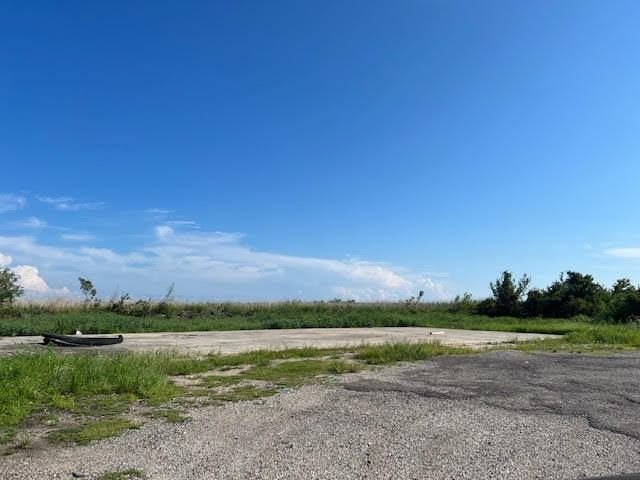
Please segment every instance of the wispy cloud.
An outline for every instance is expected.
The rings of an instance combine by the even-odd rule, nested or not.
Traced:
[[[63,211],[93,210],[102,208],[107,205],[103,202],[76,202],[72,197],[58,197],[38,196],[37,199],[41,202],[52,205],[56,210]]]
[[[19,228],[34,229],[41,229],[47,227],[47,222],[37,217],[32,216],[24,219],[20,221],[14,222],[13,226],[14,225]]]
[[[171,220],[164,222],[167,225],[175,227],[182,227],[187,228],[198,229],[200,228],[197,222],[188,220]]]
[[[145,208],[144,213],[155,215],[167,215],[173,212],[173,210],[166,209],[162,208],[149,208],[151,209],[146,209]]]
[[[180,294],[193,298],[241,299],[328,298],[337,296],[359,300],[398,300],[414,295],[420,290],[425,290],[428,298],[445,298],[447,294],[442,285],[429,277],[399,269],[385,264],[357,259],[333,259],[297,256],[255,250],[246,245],[242,234],[229,232],[180,231],[168,225],[155,226],[154,237],[139,248],[126,252],[117,252],[107,248],[56,246],[42,244],[32,237],[0,237],[0,251],[31,265],[36,265],[47,274],[59,278],[58,284],[73,282],[79,274],[95,279],[97,284],[112,288],[118,285],[135,295],[145,295],[151,290],[159,292],[175,281]]]
[[[69,233],[65,234],[62,234],[60,237],[62,240],[78,242],[86,242],[91,241],[97,239],[94,235],[82,233]]]
[[[633,259],[640,259],[640,247],[628,247],[626,248],[610,248],[603,251],[605,255],[606,255],[618,258]]]
[[[24,207],[26,204],[26,198],[20,195],[10,194],[0,194],[0,213],[4,213],[10,211],[14,211]]]

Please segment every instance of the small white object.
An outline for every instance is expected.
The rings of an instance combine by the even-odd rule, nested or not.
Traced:
[[[78,330],[76,330],[75,335],[82,335],[82,332]]]
[[[430,335],[443,335],[446,333],[442,331],[437,331],[439,332],[430,332]]]

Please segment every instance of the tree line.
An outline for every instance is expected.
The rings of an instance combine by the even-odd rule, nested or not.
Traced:
[[[619,323],[640,323],[640,286],[634,286],[629,279],[623,278],[616,281],[611,288],[606,288],[595,281],[593,276],[572,271],[561,274],[559,278],[546,288],[530,288],[531,278],[526,274],[517,280],[510,271],[504,271],[490,286],[492,297],[478,301],[472,299],[469,293],[456,297],[452,304],[443,307],[455,312],[464,312],[495,316],[565,318],[584,316],[603,321]],[[119,313],[147,315],[165,313],[173,295],[173,284],[159,303],[148,300],[130,301],[131,297],[127,294],[115,296],[103,305],[105,309]],[[25,292],[20,285],[16,274],[7,267],[0,269],[0,307],[10,305]],[[85,306],[100,307],[102,303],[97,297],[97,291],[90,280],[79,277],[80,289],[85,297]],[[416,307],[425,292],[421,291],[418,296],[407,300],[406,304]]]
[[[559,278],[546,288],[529,288],[532,279],[525,274],[517,280],[510,271],[504,271],[495,282],[490,283],[492,297],[475,303],[472,308],[478,313],[493,316],[568,318],[584,315],[596,319],[618,323],[640,322],[640,286],[634,286],[629,279],[623,278],[616,281],[611,288],[606,288],[595,281],[592,275],[571,271],[561,274]],[[468,296],[462,300],[471,300]]]

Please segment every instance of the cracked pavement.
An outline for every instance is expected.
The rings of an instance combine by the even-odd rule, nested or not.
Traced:
[[[143,469],[146,479],[337,479],[570,479],[640,473],[640,352],[615,355],[533,354],[504,351],[465,356],[437,357],[429,361],[344,375],[333,385],[310,385],[256,402],[241,402],[190,410],[191,420],[181,425],[153,421],[120,437],[80,447],[62,447],[21,452],[0,460],[0,479],[64,479],[79,471],[94,480],[105,472],[131,468]]]
[[[438,357],[417,367],[396,371],[392,376],[358,380],[344,388],[357,391],[391,391],[412,393],[425,397],[474,402],[480,402],[490,407],[499,408],[514,412],[537,412],[585,418],[592,428],[606,430],[640,440],[640,354],[596,355],[560,354],[541,353],[529,354],[507,351],[468,358],[457,356]]]

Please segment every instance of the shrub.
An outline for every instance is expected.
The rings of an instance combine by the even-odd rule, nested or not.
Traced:
[[[19,284],[17,275],[13,271],[6,267],[0,269],[0,307],[6,305],[10,305],[20,296],[24,293],[24,289]]]
[[[617,323],[629,322],[633,322],[640,318],[640,289],[633,286],[629,279],[624,278],[617,281],[612,288],[609,300],[604,317]]]
[[[504,271],[496,281],[490,283],[490,288],[493,294],[493,298],[483,301],[478,304],[478,309],[479,313],[495,316],[518,316],[522,314],[522,298],[526,292],[530,283],[530,278],[525,273],[517,282],[510,271]]]
[[[595,282],[591,275],[586,275],[576,272],[568,271],[544,290],[531,290],[524,305],[524,313],[530,316],[535,316],[569,318],[579,315],[594,317],[601,314],[605,311],[608,298],[608,293],[605,288]]]

